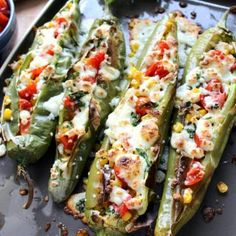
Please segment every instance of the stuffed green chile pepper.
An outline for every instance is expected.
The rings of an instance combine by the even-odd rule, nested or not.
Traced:
[[[27,54],[20,58],[21,62],[13,64],[15,72],[10,80],[9,86],[7,88],[3,103],[1,120],[3,135],[7,145],[8,156],[13,159],[17,160],[21,164],[25,165],[29,163],[33,163],[43,156],[49,145],[55,130],[57,121],[56,117],[58,114],[56,103],[60,103],[61,97],[59,94],[63,91],[62,82],[66,77],[68,71],[71,65],[75,60],[78,48],[78,39],[79,35],[78,28],[80,16],[78,0],[71,0],[57,13],[53,19],[37,29],[36,35],[33,43]],[[55,103],[53,108],[48,104],[52,99]]]
[[[188,58],[181,86],[177,90],[175,105],[176,110],[171,137],[171,144],[169,156],[168,170],[164,189],[155,230],[155,236],[176,235],[182,226],[188,222],[198,209],[202,201],[215,170],[217,167],[226,145],[233,125],[235,121],[236,105],[236,42],[231,32],[226,28],[225,24],[227,12],[216,27],[209,29],[202,34],[192,49]]]
[[[172,16],[165,16],[156,26],[152,34],[145,45],[144,48],[136,65],[129,68],[127,77],[131,80],[129,86],[115,110],[110,114],[106,123],[105,136],[102,147],[97,153],[94,161],[90,169],[86,191],[85,208],[85,214],[89,224],[95,230],[98,235],[117,235],[121,233],[128,233],[150,224],[150,219],[145,223],[140,223],[139,218],[146,215],[148,207],[153,195],[151,183],[154,182],[152,173],[156,166],[162,149],[171,112],[177,79],[178,66],[177,53],[176,25]]]
[[[95,20],[88,37],[88,40],[82,48],[81,57],[79,61],[74,65],[68,80],[64,83],[65,93],[59,117],[59,124],[56,135],[57,149],[56,160],[51,170],[51,174],[49,182],[49,190],[56,202],[60,202],[65,200],[69,197],[78,181],[89,154],[96,141],[96,137],[112,109],[111,103],[113,98],[118,96],[120,79],[122,78],[125,58],[125,45],[122,31],[116,18],[110,17],[111,18]]]

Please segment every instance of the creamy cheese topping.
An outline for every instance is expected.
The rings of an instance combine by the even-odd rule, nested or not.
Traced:
[[[173,126],[173,131],[171,139],[171,146],[183,155],[192,158],[203,158],[207,152],[214,150],[214,139],[218,128],[224,119],[224,114],[221,114],[230,92],[230,86],[235,83],[235,69],[233,69],[236,62],[235,57],[230,53],[235,50],[232,45],[224,42],[220,42],[216,45],[215,50],[211,50],[205,53],[200,61],[199,66],[195,68],[187,74],[185,83],[177,89],[175,106],[180,110],[184,110],[185,118],[182,124],[179,122]],[[193,128],[188,128],[189,124],[191,124]]]

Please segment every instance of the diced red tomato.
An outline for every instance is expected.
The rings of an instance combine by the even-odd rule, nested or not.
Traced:
[[[9,18],[1,12],[0,13],[0,24],[3,29],[4,29],[8,22]]]
[[[63,17],[57,17],[55,20],[57,24],[61,25],[62,24],[67,24],[67,20]]]
[[[71,136],[70,137],[66,135],[62,135],[59,139],[60,141],[63,145],[66,150],[72,150],[76,141],[77,141],[77,137],[79,136],[75,135]]]
[[[21,121],[20,124],[20,134],[23,134],[21,135],[26,134],[27,134],[30,127],[30,120],[27,120],[29,121],[25,124],[24,125]]]
[[[236,69],[236,63],[234,63],[234,64],[230,69],[231,73],[233,73]]]
[[[212,53],[213,56],[219,56],[222,61],[225,57],[224,53],[222,51],[218,50],[214,50]]]
[[[18,92],[20,98],[26,99],[26,100],[30,101],[35,94],[37,93],[37,89],[36,84],[32,82],[33,83],[30,83],[27,87],[23,89]]]
[[[29,110],[27,111],[31,110],[32,106],[32,105],[28,100],[20,98],[19,101],[19,105],[20,111],[23,110]]]
[[[201,147],[202,141],[200,137],[196,134],[194,136],[194,140],[198,147]]]
[[[54,33],[54,37],[57,38],[59,34],[59,29],[62,24],[66,25],[68,23],[66,19],[63,17],[57,17],[55,20],[55,21],[58,25],[55,30]]]
[[[87,81],[93,84],[94,83],[96,82],[96,77],[89,76],[82,79],[85,81]]]
[[[31,72],[33,76],[33,78],[35,78],[39,76],[47,66],[48,65],[40,67],[39,67],[31,70]]]
[[[163,55],[165,50],[169,50],[169,46],[165,41],[161,41],[158,46],[160,48],[161,54],[162,55]]]
[[[74,111],[76,108],[76,104],[74,100],[73,102],[73,99],[69,96],[67,96],[64,100],[64,107],[69,110],[72,111]]]
[[[190,169],[188,170],[186,178],[184,182],[185,186],[192,186],[203,180],[205,173],[204,168],[201,163],[197,161],[193,161],[191,164]]]
[[[54,47],[55,46],[51,45],[49,47],[44,50],[41,54],[41,56],[47,55],[47,54],[52,56],[56,53],[54,51]]]
[[[126,203],[123,203],[119,206],[118,211],[119,213],[122,218],[128,211],[129,211],[126,205],[124,204]]]
[[[100,64],[104,61],[105,57],[105,53],[103,52],[97,52],[95,55],[87,59],[86,60],[86,64],[98,70],[100,66]]]
[[[154,76],[158,75],[160,78],[160,79],[164,77],[169,74],[169,71],[166,69],[164,67],[161,62],[157,62],[157,63],[152,64],[147,70],[145,74],[147,76]]]
[[[143,116],[150,112],[151,108],[148,105],[149,101],[150,102],[147,97],[143,96],[140,96],[138,99],[137,103],[136,101],[135,111],[138,115]]]
[[[207,90],[213,92],[211,91],[219,92],[223,93],[224,91],[223,86],[220,80],[216,79],[211,79],[213,80],[210,80],[205,88]]]
[[[9,8],[6,0],[0,0],[0,11],[5,10],[3,9],[8,9]]]
[[[208,97],[210,96],[212,100],[213,101],[221,108],[222,108],[227,98],[227,94],[224,91],[223,85],[222,84],[220,80],[216,79],[211,79],[213,80],[210,80],[205,88],[207,90],[211,92],[209,95],[205,95],[201,94],[200,97],[200,102],[203,108],[207,110],[212,109],[209,107],[207,107],[207,105],[205,101],[206,97]]]

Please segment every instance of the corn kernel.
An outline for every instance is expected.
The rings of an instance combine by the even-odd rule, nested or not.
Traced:
[[[202,110],[199,110],[200,115],[203,116],[208,112],[204,109],[200,109]]]
[[[177,122],[177,123],[173,125],[173,130],[178,133],[180,133],[183,129],[184,127],[182,126],[184,125],[179,122]]]
[[[108,160],[106,158],[102,158],[99,160],[100,166],[103,166],[108,163]]]
[[[122,220],[124,221],[128,221],[132,216],[132,215],[129,211],[127,212],[122,216]]]
[[[54,21],[53,23],[52,21],[48,23],[49,28],[50,27],[54,27]]]
[[[130,53],[129,54],[128,56],[131,58],[134,57],[135,54],[132,52]]]
[[[183,203],[186,204],[190,204],[192,201],[192,189],[188,188],[184,190],[183,199]]]
[[[12,116],[12,110],[7,108],[4,110],[3,116],[4,120],[10,120]]]
[[[11,101],[10,97],[9,96],[5,96],[4,99],[4,105],[6,106],[10,105]]]
[[[193,88],[192,91],[194,93],[200,93],[200,89],[198,88]]]
[[[136,80],[133,79],[131,82],[131,86],[135,88],[138,88],[140,84],[140,82]]]
[[[129,79],[141,80],[144,76],[144,74],[140,71],[138,71],[135,67],[131,67],[130,72],[128,76]]]
[[[156,81],[152,80],[148,82],[147,86],[149,89],[156,85],[158,83]]]
[[[191,122],[191,121],[193,117],[193,115],[189,113],[188,113],[185,118],[186,122]]]
[[[223,183],[225,182],[220,181],[219,183],[218,181],[217,188],[220,193],[224,193],[228,192],[228,188],[227,184]]]
[[[167,31],[168,30],[172,30],[170,29],[174,26],[173,25],[172,21],[168,21],[166,24]]]
[[[132,42],[131,45],[131,49],[133,53],[136,53],[139,48],[139,44],[136,42]]]

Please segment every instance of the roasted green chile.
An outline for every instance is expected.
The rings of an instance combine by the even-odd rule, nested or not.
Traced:
[[[152,34],[143,47],[143,50],[139,59],[135,66],[130,68],[127,76],[131,81],[129,86],[122,97],[118,105],[110,115],[106,123],[107,128],[105,132],[106,135],[101,148],[97,153],[89,173],[85,202],[85,214],[90,226],[96,231],[97,235],[120,235],[124,233],[128,233],[151,224],[154,217],[149,217],[147,208],[153,197],[152,187],[153,179],[152,171],[156,168],[163,146],[167,131],[174,98],[178,70],[176,25],[173,16],[166,16],[157,24]],[[165,87],[163,90],[163,96],[156,103],[148,101],[149,91],[159,94],[155,87],[162,79]],[[141,216],[147,216],[145,222],[138,221]],[[145,86],[147,81],[149,88],[141,90],[141,86]],[[140,105],[145,98],[148,100],[145,106]],[[147,138],[147,147],[142,141]],[[139,128],[142,129],[143,137],[139,133]],[[123,173],[123,177],[118,177],[119,173]],[[169,71],[165,70],[169,64]],[[158,72],[154,69],[158,67]],[[166,60],[162,61],[164,56]],[[121,195],[116,197],[116,194]]]
[[[53,197],[54,201],[61,202],[67,199],[74,189],[81,175],[90,153],[95,143],[97,137],[106,120],[108,115],[112,110],[111,101],[119,94],[119,87],[123,74],[125,55],[125,46],[123,34],[120,27],[117,19],[113,17],[95,20],[87,39],[82,48],[80,59],[73,67],[68,79],[65,83],[65,88],[64,103],[59,115],[59,123],[56,136],[57,146],[56,160],[51,170],[51,174],[49,182],[49,190]]]
[[[7,145],[8,156],[23,165],[35,162],[41,158],[47,150],[53,137],[57,122],[56,114],[51,114],[52,112],[45,108],[45,103],[53,97],[59,94],[63,91],[62,83],[66,78],[67,73],[72,63],[74,62],[77,55],[79,33],[78,29],[80,17],[80,13],[78,4],[78,0],[72,0],[67,2],[63,8],[59,11],[51,21],[37,29],[36,35],[33,43],[27,54],[21,58],[19,62],[13,65],[15,72],[10,80],[10,84],[7,88],[3,104],[1,122],[3,135]]]
[[[221,97],[225,99],[224,105],[219,110],[219,105],[212,108],[214,112],[212,114],[220,116],[220,120],[215,125],[217,129],[210,128],[213,132],[213,147],[210,146],[211,150],[205,152],[205,156],[198,159],[192,160],[182,153],[176,151],[176,148],[170,147],[168,163],[168,169],[164,189],[155,229],[155,235],[159,236],[176,235],[179,230],[192,218],[199,208],[215,170],[219,163],[229,137],[232,128],[235,121],[236,107],[236,85],[235,81],[229,79],[235,77],[235,69],[233,65],[226,76],[226,83],[228,83],[227,98],[225,98],[224,88],[220,86],[220,82],[224,77],[217,79],[217,72],[211,81],[216,80],[219,86]],[[231,32],[226,27],[227,12],[216,27],[206,30],[199,38],[192,49],[187,61],[182,82],[182,87],[189,79],[192,72],[198,68],[206,68],[213,58],[219,58],[216,60],[225,60],[225,58],[230,58],[230,60],[235,60],[235,39]],[[174,124],[178,124],[172,129],[178,132],[183,128],[179,124],[186,122],[189,118],[192,123],[192,116],[188,116],[184,118],[184,112],[178,105],[174,117]],[[194,140],[200,148],[204,143],[196,137],[198,126],[195,135],[188,130],[190,138],[194,135]],[[202,109],[201,114],[207,116],[206,120],[213,119]],[[191,162],[193,168],[194,164],[197,175],[189,176],[195,172],[191,171]],[[205,91],[212,91],[209,81]],[[206,100],[202,99],[201,103],[204,108],[206,107]],[[207,59],[203,59],[208,52],[212,56]],[[197,74],[197,79],[202,80],[201,74]],[[217,94],[217,90],[215,86],[213,91]],[[217,69],[220,69],[222,65],[220,63]],[[230,48],[224,51],[224,47]],[[189,111],[189,107],[186,106],[186,110]],[[197,92],[198,88],[194,90]]]

